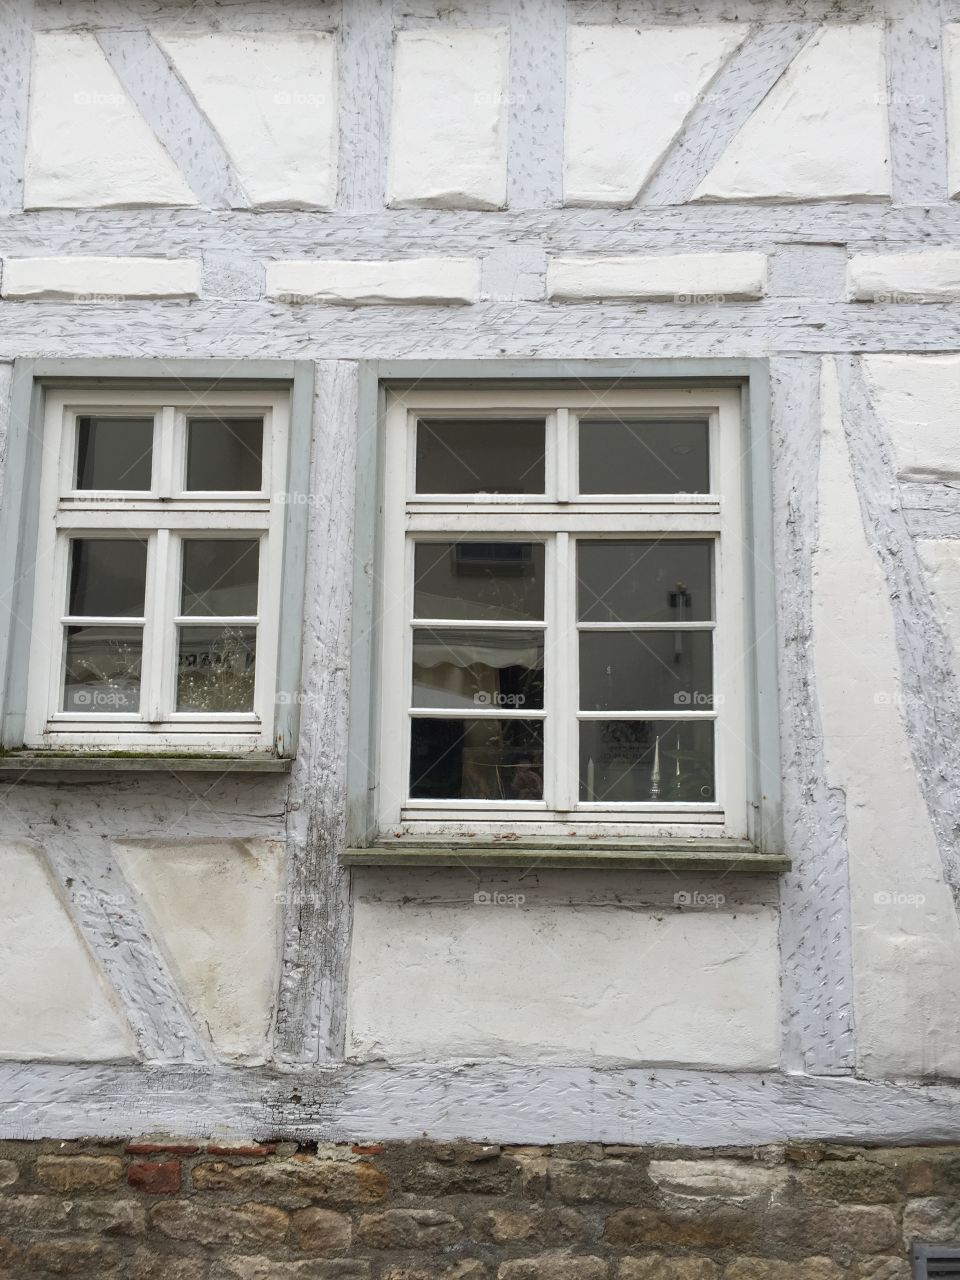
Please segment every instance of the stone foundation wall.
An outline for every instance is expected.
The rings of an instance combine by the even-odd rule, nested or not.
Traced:
[[[842,1276],[908,1280],[911,1241],[960,1239],[960,1147],[871,1148],[807,1145],[716,1150],[582,1145],[517,1147],[425,1143],[305,1146],[287,1142],[242,1145],[142,1139],[125,1143],[6,1142],[0,1145],[0,1280],[51,1275],[116,1277],[120,1280],[594,1280],[833,1280]]]

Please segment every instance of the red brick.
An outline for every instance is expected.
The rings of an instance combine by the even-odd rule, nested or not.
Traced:
[[[207,1150],[209,1154],[218,1156],[251,1157],[262,1157],[275,1154],[277,1147],[275,1143],[270,1144],[224,1145],[209,1144]]]
[[[182,1177],[181,1164],[179,1159],[155,1162],[136,1162],[129,1165],[127,1171],[127,1180],[130,1185],[143,1192],[151,1194],[165,1194],[180,1192]]]
[[[379,1144],[352,1144],[352,1153],[359,1155],[382,1155],[385,1149],[383,1145]]]
[[[201,1145],[175,1142],[145,1141],[132,1141],[126,1144],[125,1149],[127,1154],[143,1155],[156,1154],[165,1154],[186,1156],[198,1153],[201,1149]]]

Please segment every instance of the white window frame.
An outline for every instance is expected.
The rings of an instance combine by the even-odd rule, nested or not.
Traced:
[[[44,406],[36,565],[24,745],[31,748],[137,749],[230,752],[269,751],[274,745],[278,643],[290,397],[288,389],[213,390],[201,396],[188,386],[172,383],[163,387],[114,389],[82,386],[47,390]],[[145,534],[148,541],[140,713],[85,714],[60,711],[64,631],[68,584],[68,538],[112,534]],[[180,547],[185,536],[259,537],[261,542],[257,616],[257,649],[253,711],[212,715],[175,712],[176,643],[180,582]],[[154,416],[153,487],[150,492],[76,490],[73,484],[77,415]],[[218,415],[264,418],[263,482],[259,492],[238,493],[185,491],[186,418]],[[194,625],[204,625],[200,617],[188,620]]]
[[[600,390],[550,388],[432,388],[421,384],[410,390],[387,390],[384,408],[379,687],[378,764],[375,786],[375,821],[379,839],[414,837],[468,839],[514,834],[524,837],[702,837],[747,839],[750,740],[747,673],[750,644],[744,562],[743,408],[740,387],[716,385]],[[518,534],[547,541],[545,624],[548,634],[565,632],[566,678],[547,668],[544,713],[554,737],[548,751],[559,756],[557,801],[412,801],[408,798],[410,693],[412,674],[412,544],[415,539],[435,540],[469,534],[515,541]],[[662,719],[713,718],[716,724],[715,801],[702,804],[636,803],[613,807],[578,800],[577,719],[657,719],[656,714],[569,713],[577,704],[578,671],[572,540],[576,537],[715,538],[714,705],[710,712],[661,712]],[[578,495],[577,417],[601,417],[606,413],[635,417],[708,418],[712,492],[701,495]],[[542,414],[547,422],[546,492],[542,498],[510,495],[417,495],[414,491],[415,435],[417,417],[521,417]]]

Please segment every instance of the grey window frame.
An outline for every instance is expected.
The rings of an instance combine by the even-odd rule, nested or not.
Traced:
[[[309,470],[314,394],[314,365],[311,361],[198,359],[20,358],[14,361],[9,423],[0,516],[0,546],[11,551],[0,559],[0,745],[7,752],[23,748],[34,585],[33,567],[37,545],[45,399],[48,388],[161,389],[173,383],[203,391],[251,391],[259,388],[288,389],[290,398],[276,685],[273,741],[277,760],[288,760],[295,756],[299,729],[299,690],[302,652],[303,592],[307,550],[308,498],[304,484]],[[83,748],[73,748],[71,754],[83,755]],[[136,754],[149,758],[149,747]]]
[[[773,562],[772,463],[770,441],[770,383],[768,363],[763,359],[685,358],[638,360],[513,360],[362,361],[359,372],[357,485],[354,536],[354,585],[346,861],[359,864],[381,860],[374,854],[381,836],[372,798],[378,771],[377,753],[380,669],[378,580],[382,553],[382,506],[386,393],[390,388],[447,386],[465,390],[475,387],[603,384],[648,389],[700,385],[741,387],[745,442],[743,450],[744,536],[746,607],[745,633],[750,646],[747,717],[752,765],[748,773],[748,837],[754,851],[782,863],[783,844],[776,610]],[[711,841],[693,838],[688,852],[706,851]],[[766,548],[765,570],[750,549]]]

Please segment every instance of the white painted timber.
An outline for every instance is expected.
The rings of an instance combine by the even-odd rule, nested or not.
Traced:
[[[865,1077],[954,1077],[960,1074],[960,1048],[955,1031],[960,1022],[960,930],[952,898],[944,879],[935,836],[918,786],[900,707],[901,685],[891,604],[879,562],[866,540],[843,429],[835,363],[829,358],[823,361],[819,537],[814,559],[813,651],[823,727],[827,782],[845,793],[853,937],[854,999],[858,1069]]]
[[[24,203],[26,208],[100,208],[145,205],[196,205],[195,197],[166,151],[131,102],[92,33],[38,33],[35,37],[25,178]]]
[[[564,202],[568,205],[631,205],[674,141],[692,109],[703,100],[711,81],[744,38],[747,28],[739,25],[708,26],[692,24],[685,27],[638,30],[618,25],[571,25],[567,37],[567,89],[564,167]]]
[[[890,433],[896,454],[899,475],[913,480],[954,480],[960,477],[960,424],[956,408],[960,401],[960,355],[945,355],[873,355],[864,357],[863,364],[867,381],[876,410]]]
[[[729,200],[759,199],[796,201],[888,196],[891,189],[886,101],[887,92],[883,29],[879,24],[825,25],[796,57],[694,193],[694,199]]]
[[[548,261],[547,292],[550,299],[573,301],[583,300],[626,299],[696,303],[759,299],[766,292],[767,256],[761,253],[704,253],[660,256],[624,255],[588,255],[552,258]]]
[[[43,300],[86,301],[119,298],[180,298],[195,299],[201,295],[201,262],[193,259],[79,257],[5,259],[0,296],[12,300]]]
[[[465,904],[439,907],[415,903],[405,906],[360,898],[355,907],[350,973],[347,1057],[414,1062],[470,1058],[502,1058],[529,1062],[709,1064],[725,1068],[767,1068],[777,1064],[780,1041],[777,916],[770,908],[715,909],[691,913],[631,911],[568,905],[559,917],[555,905]]]
[[[84,1062],[133,1058],[136,1054],[134,1036],[114,1004],[113,996],[62,902],[41,858],[29,845],[8,842],[0,846],[3,881],[0,916],[0,1059],[39,1059]]]
[[[858,254],[849,259],[847,270],[847,292],[850,300],[881,303],[932,302],[953,301],[960,299],[960,251],[940,250],[891,254]]]
[[[499,209],[506,205],[509,77],[509,35],[506,29],[438,29],[398,32],[396,45],[387,201],[392,206],[428,206],[444,208]]]
[[[266,263],[266,291],[268,296],[293,303],[320,302],[346,304],[469,304],[477,301],[480,293],[480,260],[473,258],[422,258],[397,260],[306,260],[274,261]]]
[[[185,839],[178,842],[140,842],[117,846],[128,880],[141,897],[143,911],[158,949],[165,955],[199,1027],[207,1033],[220,1057],[250,1064],[266,1061],[278,974],[284,878],[283,842],[276,840],[224,841],[205,843]]]
[[[322,32],[263,32],[239,34],[218,32],[199,35],[158,35],[159,43],[222,141],[253,207],[332,209],[336,201],[337,171],[336,47],[334,35]]]
[[[960,195],[960,23],[948,23],[943,28],[943,54],[945,79],[948,189],[951,196]]]
[[[917,541],[917,549],[925,570],[930,590],[944,620],[951,641],[956,672],[960,673],[960,540],[954,539],[932,540],[922,539]]]

